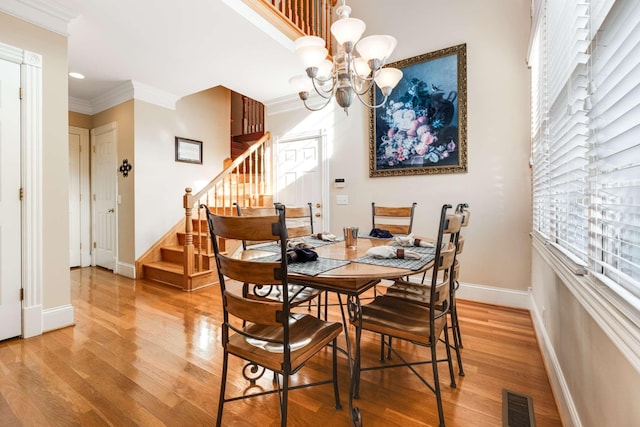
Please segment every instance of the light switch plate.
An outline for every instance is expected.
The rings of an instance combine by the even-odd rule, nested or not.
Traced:
[[[348,205],[349,201],[348,199],[348,195],[337,195],[336,198],[336,204],[339,205]]]

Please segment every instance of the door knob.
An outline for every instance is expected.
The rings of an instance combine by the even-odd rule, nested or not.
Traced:
[[[319,217],[322,215],[319,213],[315,213],[315,217]]]
[[[320,203],[316,203],[316,208],[320,208],[321,206],[321,204]]]
[[[114,213],[115,211],[115,209],[114,208],[110,208],[109,210],[108,208],[108,213]]]

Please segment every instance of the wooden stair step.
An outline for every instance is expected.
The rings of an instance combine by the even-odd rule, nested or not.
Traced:
[[[184,258],[184,246],[165,246],[161,248],[162,260],[167,262],[174,263],[182,265]],[[203,252],[201,253],[195,253],[194,255],[196,259],[196,267],[198,267],[199,258],[201,258],[203,262],[202,269],[212,269],[215,265],[215,254],[212,252]]]
[[[153,280],[179,287],[183,287],[183,282],[184,268],[181,264],[165,261],[155,261],[157,262],[145,263],[144,266],[144,277]]]
[[[145,278],[181,288],[184,288],[184,269],[182,265],[171,262],[163,261],[158,261],[144,264],[144,270]],[[203,270],[205,271],[196,272],[191,275],[191,283],[190,290],[191,290],[219,283],[217,270]]]

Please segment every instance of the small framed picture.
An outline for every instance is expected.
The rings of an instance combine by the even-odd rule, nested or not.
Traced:
[[[203,145],[202,141],[195,140],[179,137],[175,137],[175,161],[198,164],[202,164]]]

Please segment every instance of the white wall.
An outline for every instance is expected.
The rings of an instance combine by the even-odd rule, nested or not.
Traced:
[[[327,129],[330,155],[328,185],[336,178],[345,178],[347,187],[338,191],[331,186],[329,210],[331,231],[337,234],[343,225],[357,225],[365,231],[371,228],[370,203],[406,205],[414,201],[418,202],[414,229],[417,234],[432,235],[436,234],[439,211],[443,203],[469,202],[472,210],[471,224],[465,232],[467,238],[461,272],[462,282],[518,291],[524,295],[530,284],[530,232],[531,218],[529,156],[529,73],[525,61],[530,23],[529,0],[503,0],[428,2],[417,0],[400,2],[351,0],[352,16],[365,20],[368,34],[390,34],[398,38],[398,47],[390,61],[396,61],[462,43],[467,43],[468,155],[468,173],[460,174],[369,178],[368,112],[358,104],[350,108],[348,117],[340,110],[332,111],[328,108],[314,114],[302,109],[277,113],[283,105],[268,107],[267,128],[276,136],[299,133],[306,130]],[[336,194],[349,195],[349,206],[335,205]]]
[[[539,248],[532,252],[533,310],[534,322],[560,412],[566,427],[577,426],[636,426],[640,417],[640,373],[620,349],[626,345],[617,337],[618,346],[612,339],[615,335],[609,330],[616,325],[604,306],[587,308],[581,303],[588,292],[579,297],[576,292],[551,266],[546,248]],[[602,328],[588,310],[597,310],[607,324]],[[586,288],[585,283],[577,283],[578,288]]]
[[[71,312],[67,318],[74,319],[70,307],[69,250],[68,209],[68,110],[67,42],[66,38],[57,34],[0,12],[0,42],[42,55],[42,148],[42,206],[47,208],[42,211],[42,306],[44,314],[43,325],[44,330],[68,325],[55,322],[47,323],[47,313],[58,311]],[[29,301],[40,301],[40,296],[27,295]]]
[[[175,111],[140,101],[135,102],[135,157],[136,161],[135,216],[135,259],[139,257],[184,216],[182,198],[186,187],[191,187],[196,192],[205,185],[222,170],[223,160],[229,156],[230,132],[230,92],[221,86],[181,98],[177,103]],[[203,141],[203,165],[175,162],[175,136]]]

